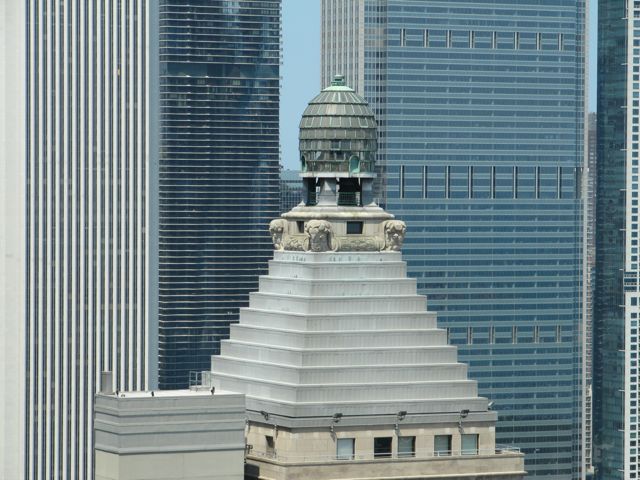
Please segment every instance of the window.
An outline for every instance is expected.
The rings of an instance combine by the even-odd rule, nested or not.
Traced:
[[[461,439],[461,447],[462,445],[461,451],[462,455],[478,455],[478,434],[462,434]]]
[[[399,436],[398,439],[398,457],[415,457],[415,444],[416,436]]]
[[[338,438],[337,441],[337,460],[354,460],[355,444],[355,438]]]
[[[494,168],[494,198],[499,199],[512,199],[514,196],[514,167],[508,167],[500,166]]]
[[[346,230],[348,235],[362,234],[363,232],[363,222],[358,222],[348,221],[346,226],[347,226]]]
[[[304,233],[304,221],[297,221],[296,223],[297,225],[298,233]]]
[[[521,199],[529,199],[536,198],[536,167],[516,167],[516,198]]]
[[[471,175],[472,179],[471,186],[471,193],[472,198],[487,199],[491,197],[491,167],[473,166],[475,167],[471,167]]]
[[[434,439],[434,452],[435,456],[451,456],[452,435],[436,435]]]
[[[404,28],[400,30],[400,45],[404,47],[407,43],[406,40],[407,42],[406,28],[405,30]]]
[[[391,457],[392,453],[392,437],[378,437],[374,439],[374,458],[384,458]]]
[[[469,167],[463,166],[453,166],[449,167],[448,178],[449,196],[447,197],[454,199],[469,198]]]
[[[442,166],[427,166],[425,169],[425,184],[426,198],[445,198],[446,192],[446,167]]]
[[[271,456],[275,455],[275,444],[274,437],[272,436],[265,436],[266,444],[266,455]]]

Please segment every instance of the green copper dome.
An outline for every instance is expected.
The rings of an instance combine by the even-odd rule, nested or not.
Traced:
[[[377,126],[373,112],[369,107],[367,101],[345,85],[343,77],[337,75],[331,86],[325,89],[309,103],[303,114],[300,126],[300,151],[303,174],[321,173],[323,177],[333,173],[336,177],[355,176],[373,176],[375,159],[377,148]]]

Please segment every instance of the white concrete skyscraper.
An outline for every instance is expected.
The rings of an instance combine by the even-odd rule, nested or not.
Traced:
[[[113,371],[113,389],[143,390],[153,384],[155,362],[149,362],[155,344],[153,303],[153,232],[152,193],[154,150],[151,83],[154,73],[155,18],[146,0],[37,1],[5,0],[0,2],[0,173],[2,180],[0,206],[0,479],[92,479],[92,441],[93,396],[99,387],[100,371]]]

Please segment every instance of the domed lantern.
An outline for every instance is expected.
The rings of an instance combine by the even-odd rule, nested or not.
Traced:
[[[372,186],[375,175],[375,157],[377,149],[377,126],[373,112],[369,107],[367,101],[346,85],[343,76],[337,75],[329,88],[325,89],[309,103],[303,114],[300,125],[300,135],[299,139],[301,168],[305,189],[305,204],[310,206],[318,203],[326,205],[335,204],[346,206],[362,206],[373,202]]]
[[[270,231],[275,249],[279,251],[330,252],[398,252],[402,247],[406,230],[405,224],[375,204],[373,200],[373,182],[376,176],[374,172],[377,143],[377,127],[374,114],[365,100],[345,85],[343,77],[338,75],[330,86],[324,90],[310,102],[303,115],[300,125],[300,150],[305,194],[301,203],[270,223]]]

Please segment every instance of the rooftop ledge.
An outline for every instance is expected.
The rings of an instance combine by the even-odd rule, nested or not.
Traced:
[[[285,456],[274,453],[270,453],[251,450],[247,453],[247,458],[252,458],[256,460],[267,461],[289,465],[294,464],[325,464],[329,462],[334,462],[338,464],[348,463],[379,462],[393,460],[402,461],[446,460],[453,459],[457,460],[472,459],[482,459],[507,456],[516,457],[522,457],[523,455],[518,447],[497,445],[495,449],[487,450],[478,450],[474,452],[448,451],[439,452],[427,451],[416,451],[414,455],[400,455],[395,452],[391,455],[376,455],[372,452],[341,456],[339,455],[326,456],[318,455],[290,456]]]

